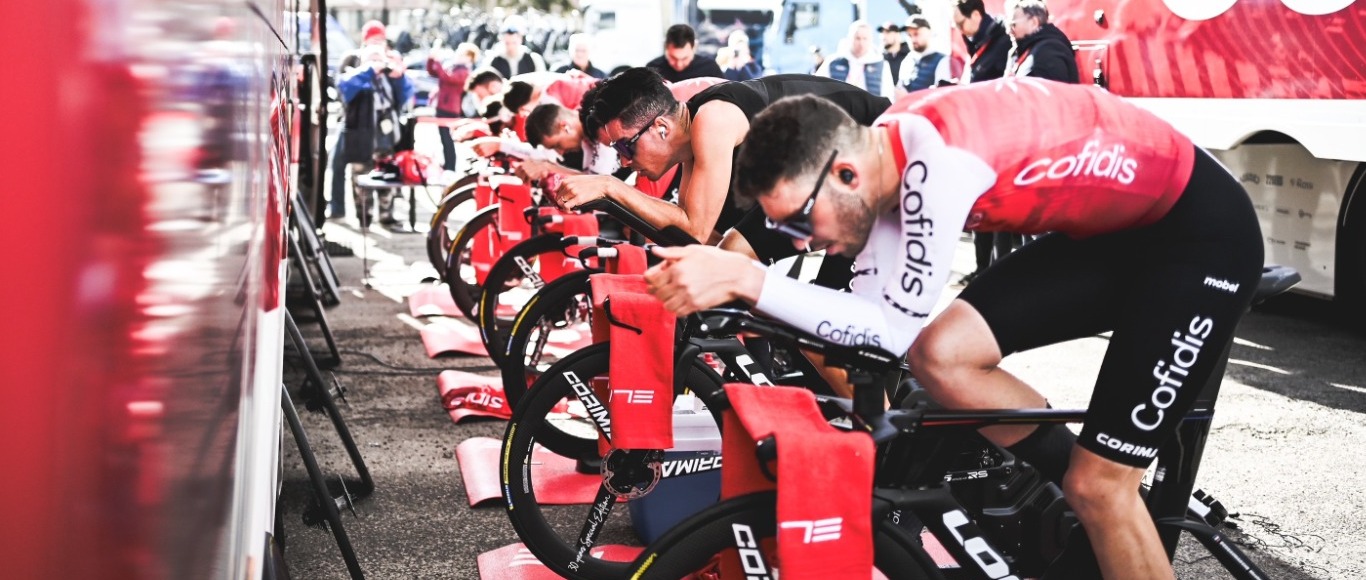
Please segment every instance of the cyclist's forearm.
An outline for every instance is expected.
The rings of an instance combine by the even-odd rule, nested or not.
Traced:
[[[755,306],[760,312],[802,330],[841,344],[878,347],[898,355],[905,353],[921,328],[923,321],[907,317],[863,296],[831,290],[782,276],[766,274]]]
[[[618,181],[606,192],[608,197],[653,226],[662,229],[670,225],[682,228],[686,231],[691,231],[688,222],[688,215],[679,207],[673,204],[647,195],[627,185],[623,182]]]

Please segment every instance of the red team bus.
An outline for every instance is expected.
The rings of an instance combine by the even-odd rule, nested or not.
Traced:
[[[1359,327],[1366,326],[1366,162],[1366,24],[1366,0],[1048,0],[1050,20],[1065,31],[1076,47],[1082,81],[1095,83],[1154,112],[1210,150],[1240,179],[1253,199],[1262,224],[1267,262],[1294,267],[1304,278],[1295,290],[1337,300],[1355,317]]]
[[[272,577],[280,467],[284,252],[287,194],[293,186],[291,152],[298,46],[295,14],[317,9],[306,0],[48,0],[5,3],[6,31],[0,38],[7,64],[6,151],[0,162],[10,186],[0,216],[7,271],[0,311],[0,553],[4,577],[30,579],[250,579]],[[1309,292],[1359,305],[1366,299],[1366,194],[1362,190],[1366,135],[1366,0],[1051,0],[1054,19],[1077,44],[1083,76],[1156,112],[1217,154],[1245,183],[1262,216],[1269,261],[1297,267]]]
[[[0,310],[0,576],[16,580],[270,578],[281,445],[281,432],[283,228],[290,179],[289,132],[297,55],[294,11],[309,11],[306,0],[44,0],[6,3],[0,11],[10,29],[0,37],[10,84],[3,101],[5,153],[0,160],[8,186],[0,216],[6,274]]]

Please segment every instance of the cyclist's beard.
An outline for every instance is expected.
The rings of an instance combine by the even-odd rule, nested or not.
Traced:
[[[839,192],[830,197],[843,230],[840,232],[839,239],[832,241],[838,244],[837,253],[850,258],[856,257],[865,247],[876,217],[875,213],[872,209],[857,192]]]

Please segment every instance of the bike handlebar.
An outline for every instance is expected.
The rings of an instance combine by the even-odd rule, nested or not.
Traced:
[[[667,226],[662,230],[647,222],[629,210],[609,198],[600,198],[581,205],[575,209],[580,212],[595,211],[605,213],[659,245],[664,246],[682,246],[700,243],[677,226]]]

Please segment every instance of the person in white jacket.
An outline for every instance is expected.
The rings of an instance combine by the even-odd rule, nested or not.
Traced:
[[[850,25],[847,41],[847,49],[842,49],[831,55],[817,70],[815,74],[846,82],[863,88],[871,93],[890,99],[895,98],[895,84],[891,69],[873,40],[873,30],[866,21],[858,20]]]

